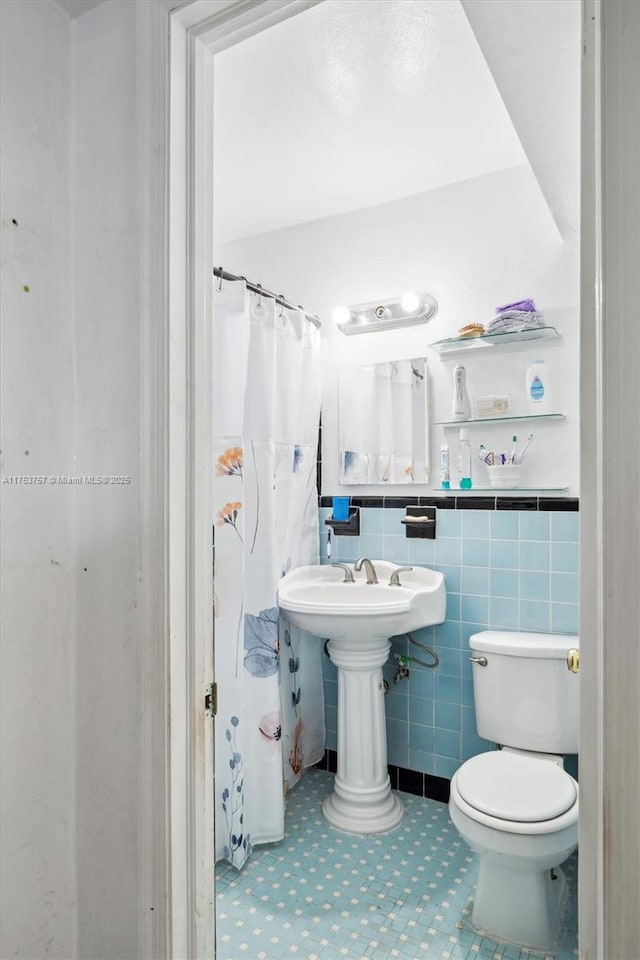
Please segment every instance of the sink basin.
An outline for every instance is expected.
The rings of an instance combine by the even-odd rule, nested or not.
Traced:
[[[417,567],[399,574],[400,586],[390,586],[388,582],[393,571],[400,567],[387,561],[374,561],[379,583],[367,585],[364,571],[354,573],[355,583],[344,582],[344,570],[325,565],[316,565],[300,567],[290,572],[279,582],[279,603],[292,623],[323,638],[347,637],[353,641],[378,637],[386,639],[395,635],[445,621],[446,598],[443,573],[427,568]]]
[[[399,572],[400,585],[389,585],[392,573],[401,569],[389,561],[373,561],[379,583],[367,584],[364,570],[358,573],[348,564],[356,582],[344,582],[345,570],[326,565],[303,566],[290,572],[279,583],[279,604],[283,613],[293,624],[322,638],[328,638],[327,651],[338,672],[337,741],[337,769],[333,791],[323,802],[323,815],[332,826],[350,833],[373,834],[393,829],[402,819],[404,808],[397,794],[392,791],[388,774],[383,676],[381,668],[388,658],[392,636],[444,621],[446,600],[443,574],[427,568],[417,567]]]

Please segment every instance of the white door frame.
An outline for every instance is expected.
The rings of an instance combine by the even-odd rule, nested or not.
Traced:
[[[640,77],[640,4],[617,0],[583,0],[584,46],[582,77],[581,349],[581,629],[580,853],[579,883],[580,945],[583,960],[633,960],[640,948],[640,832],[638,821],[640,775],[638,686],[640,682],[640,446],[638,380],[640,365],[640,325],[638,321],[640,244],[640,181],[636,162],[640,147],[639,103]]]
[[[170,683],[170,732],[167,739],[165,718],[156,710],[157,740],[170,746],[160,759],[171,802],[166,856],[154,858],[150,875],[156,890],[166,890],[166,955],[183,960],[214,956],[213,821],[213,730],[204,713],[204,688],[212,677],[211,491],[212,479],[210,388],[211,384],[210,328],[212,251],[212,169],[213,86],[212,53],[312,6],[320,0],[193,0],[169,14],[171,31],[169,141],[168,323],[163,327],[150,313],[147,323],[152,348],[155,335],[157,361],[147,372],[148,394],[164,398],[165,422],[144,421],[143,439],[148,444],[150,463],[163,464],[165,483],[158,495],[168,560],[165,597],[170,627],[170,664],[157,680]],[[605,460],[606,425],[623,424],[632,453],[638,453],[637,405],[625,417],[612,398],[603,413],[602,398],[618,373],[603,351],[602,315],[610,288],[602,286],[602,260],[626,257],[628,277],[618,282],[618,299],[633,318],[639,298],[633,288],[631,259],[638,247],[624,252],[618,239],[606,234],[601,223],[607,188],[626,174],[622,168],[612,173],[600,166],[601,117],[616,98],[601,87],[605,56],[600,37],[609,20],[608,48],[631,73],[639,45],[614,38],[624,18],[624,0],[584,0],[587,57],[583,70],[585,133],[583,140],[583,382],[587,370],[594,390],[582,389],[582,617],[583,686],[581,788],[581,955],[587,960],[624,956],[602,948],[615,942],[608,919],[617,865],[614,855],[604,856],[604,824],[622,847],[627,809],[614,790],[605,796],[606,728],[614,716],[618,749],[633,751],[637,728],[622,720],[639,716],[633,684],[624,684],[623,653],[604,643],[605,611],[615,616],[600,562],[603,548],[624,567],[625,537],[605,536],[604,522],[613,516],[606,508],[602,491],[611,493],[617,467]],[[618,347],[617,362],[625,364],[629,383],[636,383],[638,358],[610,324],[607,342]],[[630,591],[627,598],[635,613],[635,637],[640,617],[637,592]],[[628,871],[614,884],[637,892]],[[631,166],[626,168],[629,189],[638,191]],[[637,492],[619,482],[616,489],[634,497]],[[618,612],[619,624],[628,628],[632,621]],[[618,929],[626,922],[618,911]]]
[[[170,16],[169,127],[169,315],[167,352],[168,366],[161,375],[168,378],[168,537],[170,657],[170,830],[168,918],[168,954],[176,958],[211,958],[215,951],[214,854],[213,833],[214,801],[213,724],[204,711],[205,688],[213,679],[212,552],[212,492],[213,470],[211,416],[212,378],[211,333],[213,243],[213,54],[320,2],[316,0],[196,0],[173,11]]]

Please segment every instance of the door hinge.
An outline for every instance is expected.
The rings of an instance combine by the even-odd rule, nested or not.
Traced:
[[[207,716],[215,716],[217,713],[217,683],[210,683],[205,690],[205,712]]]

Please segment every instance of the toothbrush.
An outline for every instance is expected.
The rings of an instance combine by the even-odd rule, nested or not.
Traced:
[[[513,461],[514,464],[521,464],[523,460],[525,454],[530,444],[534,438],[534,434],[530,434],[527,439],[526,443],[521,451],[515,454]]]
[[[329,526],[327,533],[327,558],[331,558],[331,529]]]
[[[486,446],[484,444],[480,444],[478,457],[484,463],[490,466],[494,464],[494,458],[495,456],[493,452],[487,450]]]
[[[513,434],[512,438],[512,442],[514,445],[512,449],[511,453],[506,463],[512,464],[516,463],[514,458],[516,453],[517,447],[517,436]]]

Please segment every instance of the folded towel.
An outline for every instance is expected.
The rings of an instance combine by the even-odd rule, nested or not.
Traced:
[[[486,330],[487,334],[491,334],[517,332],[534,329],[544,326],[544,319],[542,314],[534,312],[510,310],[498,315],[486,324]]]

